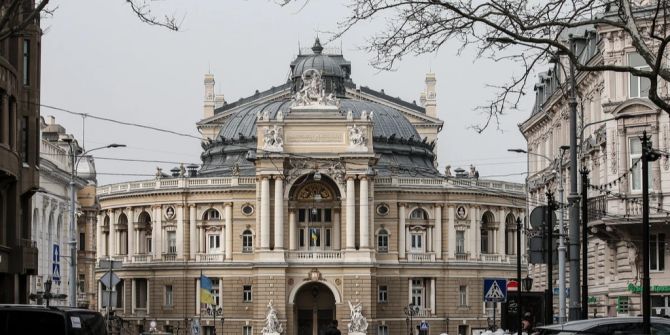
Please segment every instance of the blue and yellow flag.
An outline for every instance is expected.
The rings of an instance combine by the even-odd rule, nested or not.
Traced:
[[[212,293],[212,283],[211,279],[201,274],[200,279],[200,302],[203,304],[208,304],[212,305],[215,304],[214,299],[214,297]]]
[[[316,228],[312,228],[311,231],[311,238],[315,243],[318,239],[318,233]]]

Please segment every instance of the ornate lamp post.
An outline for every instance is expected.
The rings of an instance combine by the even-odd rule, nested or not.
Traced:
[[[412,335],[413,317],[417,315],[419,311],[419,307],[414,305],[415,304],[410,304],[407,306],[403,308],[405,314],[409,319],[405,318],[408,326],[408,335]]]

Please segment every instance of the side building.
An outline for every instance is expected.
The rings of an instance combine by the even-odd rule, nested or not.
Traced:
[[[26,25],[8,37],[0,40],[0,303],[27,303],[29,292],[29,276],[37,273],[38,267],[37,260],[38,250],[31,236],[32,195],[38,190],[39,180],[39,134],[40,72],[41,38],[42,32],[39,26],[39,14],[29,21],[26,16],[34,10],[35,5],[33,0],[24,0],[10,11],[6,2],[0,4],[3,14],[2,29],[17,26],[26,19]]]
[[[588,169],[589,184],[585,191],[588,195],[588,277],[588,313],[589,317],[628,315],[641,315],[642,207],[641,138],[644,131],[650,136],[653,147],[667,153],[670,148],[670,119],[666,113],[649,101],[647,94],[650,86],[648,80],[625,73],[607,72],[576,72],[578,103],[578,166]],[[552,170],[562,171],[566,196],[570,190],[569,154],[564,154],[562,167],[557,168],[561,147],[569,144],[569,87],[561,65],[567,69],[569,63],[565,60],[543,74],[535,87],[536,101],[531,116],[519,126],[528,142],[529,162],[529,205],[531,209],[546,202],[545,191],[552,190],[558,201],[558,177]],[[670,278],[665,268],[667,253],[666,239],[670,233],[666,223],[670,213],[665,205],[666,195],[670,190],[670,164],[667,156],[649,164],[650,171],[651,255],[652,315],[670,315]],[[628,40],[616,28],[600,26],[576,36],[576,46],[582,57],[591,64],[622,64],[636,67],[645,65]],[[546,266],[531,264],[530,271],[535,280],[535,290],[543,290],[546,286]],[[664,82],[659,87],[662,96],[668,96],[668,84]],[[557,263],[552,277],[558,279]],[[554,294],[554,306],[558,306],[558,295]],[[567,208],[563,213],[567,230]]]
[[[101,210],[98,220],[98,259],[118,260],[122,267],[114,272],[121,279],[111,290],[100,284],[98,306],[103,307],[103,295],[112,295],[113,311],[133,334],[148,330],[153,320],[161,330],[178,332],[190,327],[197,319],[206,334],[259,334],[265,325],[271,303],[286,335],[320,334],[333,319],[346,334],[347,324],[366,319],[369,334],[406,334],[424,321],[430,326],[429,333],[478,334],[488,327],[489,320],[500,320],[500,307],[483,303],[484,278],[515,278],[516,270],[517,220],[525,214],[524,185],[459,176],[447,177],[436,170],[434,144],[443,122],[437,116],[435,76],[428,74],[422,106],[352,83],[350,63],[338,52],[326,53],[317,40],[312,49],[301,53],[291,64],[291,81],[230,104],[214,96],[214,77],[206,74],[204,119],[197,124],[204,136],[201,166],[191,165],[173,169],[169,175],[158,171],[155,179],[101,186],[98,190]],[[214,304],[203,304],[200,299],[201,275],[211,279]],[[97,267],[97,279],[108,270]]]

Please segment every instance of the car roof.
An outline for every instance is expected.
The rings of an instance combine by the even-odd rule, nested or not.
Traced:
[[[607,317],[605,318],[598,318],[583,320],[571,321],[564,324],[551,325],[538,327],[540,329],[574,331],[583,331],[599,325],[622,323],[637,323],[642,322],[642,317]],[[670,325],[670,319],[655,317],[651,318],[652,323],[660,323]]]
[[[98,313],[92,310],[80,308],[64,306],[51,306],[47,307],[43,305],[21,304],[0,304],[0,310],[36,310],[53,311],[60,312],[58,311],[69,312],[79,312]]]

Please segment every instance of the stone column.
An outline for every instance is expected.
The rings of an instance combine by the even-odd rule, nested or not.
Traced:
[[[442,206],[438,204],[434,208],[434,220],[435,218],[434,227],[434,242],[433,244],[436,255],[436,259],[442,259],[442,237],[443,239],[442,232]]]
[[[340,250],[341,248],[341,241],[340,212],[337,210],[333,210],[333,249],[336,250]]]
[[[471,232],[474,244],[471,249],[472,251],[472,257],[479,258],[480,253],[481,249],[481,224],[479,216],[479,209],[474,207],[470,207],[471,215]]]
[[[137,300],[136,291],[136,279],[131,279],[131,313],[135,314],[136,298]]]
[[[399,220],[397,232],[398,236],[398,255],[399,259],[405,259],[406,255],[406,232],[405,223],[406,211],[406,207],[404,203],[399,203],[399,210],[398,212]]]
[[[369,223],[369,217],[368,194],[368,181],[366,177],[362,177],[360,180],[360,197],[359,204],[360,208],[359,231],[359,237],[360,249],[369,249],[369,234],[370,230]]]
[[[433,227],[427,227],[426,231],[426,235],[425,248],[426,252],[432,252],[433,250]]]
[[[275,183],[275,196],[274,202],[275,206],[274,211],[274,250],[284,250],[284,223],[283,180],[282,176],[276,176]]]
[[[263,176],[261,179],[261,204],[260,209],[261,229],[260,236],[261,234],[260,248],[265,250],[269,249],[270,243],[270,211],[269,180],[267,176]]]
[[[128,214],[127,215],[128,220],[127,229],[127,238],[128,244],[127,249],[128,253],[128,258],[131,259],[135,253],[135,245],[134,236],[135,231],[134,227],[135,225],[134,212],[132,207],[128,207],[127,210]]]
[[[109,234],[110,234],[109,252],[109,256],[112,256],[117,255],[117,222],[118,218],[117,214],[117,210],[112,210],[110,220]]]
[[[289,250],[294,251],[292,250],[296,250],[297,244],[296,245],[297,233],[297,226],[295,209],[291,209],[289,212]]]
[[[233,203],[229,202],[224,205],[225,230],[225,260],[232,260],[233,254],[233,228],[232,213],[232,209]]]
[[[189,246],[190,244],[189,253],[190,259],[193,260],[195,259],[195,256],[198,250],[197,235],[197,228],[196,230],[197,222],[197,209],[196,205],[192,204],[189,207]]]
[[[200,253],[205,253],[207,252],[206,237],[206,231],[204,226],[202,224],[201,227],[199,229],[200,246],[199,247]]]
[[[200,277],[197,277],[196,279],[195,290],[196,294],[195,315],[200,315]]]
[[[436,313],[436,278],[430,278],[430,302],[431,314],[435,315]]]
[[[161,259],[163,251],[162,243],[164,236],[163,237],[162,220],[162,206],[157,206],[156,209],[156,214],[155,218],[156,222],[154,230],[155,233],[153,234],[154,238],[152,238],[152,242],[155,246],[151,249],[155,252],[154,253],[156,259]]]
[[[176,209],[177,221],[176,241],[177,253],[177,259],[183,259],[184,257],[184,205],[178,205]]]
[[[103,220],[104,220],[102,215],[98,213],[97,217],[96,228],[96,259],[100,259],[103,254],[104,251],[103,246],[103,238],[104,234],[102,230]]]
[[[351,250],[355,249],[355,182],[353,176],[348,176],[346,184],[346,249]]]
[[[456,244],[455,216],[455,208],[449,205],[448,210],[448,227],[447,225],[448,233],[448,246],[447,244],[448,252],[448,258],[451,259],[455,258]]]
[[[499,221],[497,237],[498,237],[497,242],[497,253],[503,257],[504,259],[505,253],[505,244],[506,228],[505,215],[505,211],[502,207],[499,211]]]

